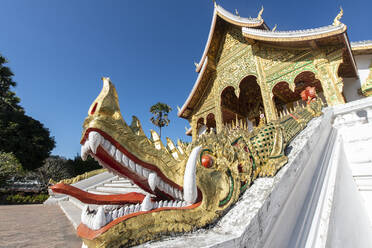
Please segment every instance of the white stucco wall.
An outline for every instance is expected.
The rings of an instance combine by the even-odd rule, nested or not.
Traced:
[[[358,94],[358,89],[362,87],[361,86],[366,80],[369,74],[369,67],[372,61],[372,54],[368,54],[370,55],[358,55],[354,56],[357,66],[359,79],[353,78],[345,78],[343,79],[344,83],[344,87],[343,92],[347,102],[358,100],[365,97]]]
[[[329,228],[327,239],[326,247],[350,247],[367,248],[371,247],[372,241],[371,232],[372,234],[371,224],[369,220],[366,216],[368,216],[366,207],[354,181],[351,170],[350,165],[346,156],[346,152],[342,141],[339,147],[340,150],[337,163],[338,167],[331,214],[329,222]]]

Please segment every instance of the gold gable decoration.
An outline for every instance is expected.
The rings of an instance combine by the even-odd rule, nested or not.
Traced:
[[[258,20],[262,20],[262,16],[264,9],[263,5],[261,8],[261,9],[258,14],[257,18]]]
[[[339,13],[335,18],[333,22],[333,25],[336,26],[340,25],[341,24],[340,19],[342,18],[343,14],[343,10],[341,6],[340,7],[340,11]]]

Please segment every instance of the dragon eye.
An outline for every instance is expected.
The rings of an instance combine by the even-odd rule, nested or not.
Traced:
[[[204,167],[209,168],[213,165],[213,158],[211,156],[207,155],[202,155],[201,159],[201,163]]]
[[[200,164],[206,168],[208,168],[212,167],[214,162],[214,158],[210,149],[203,149],[200,154]]]

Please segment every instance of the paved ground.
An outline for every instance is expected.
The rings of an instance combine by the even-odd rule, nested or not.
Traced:
[[[40,248],[47,247],[64,247],[73,248],[81,247],[82,242],[76,235],[75,230],[59,207],[57,206],[31,205],[0,205],[0,248],[27,247],[36,247]]]

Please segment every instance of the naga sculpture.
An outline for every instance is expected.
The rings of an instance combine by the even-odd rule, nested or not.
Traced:
[[[125,122],[120,112],[117,93],[113,85],[108,78],[103,78],[104,84],[102,91],[90,107],[88,115],[83,124],[83,132],[81,140],[82,148],[81,156],[84,160],[89,155],[98,161],[102,166],[120,177],[126,177],[149,194],[134,193],[119,195],[100,195],[92,194],[62,183],[50,187],[54,192],[67,194],[77,198],[83,203],[100,205],[97,210],[84,209],[81,216],[81,222],[76,231],[87,247],[125,247],[160,238],[161,236],[191,231],[215,223],[239,198],[257,177],[273,176],[288,160],[284,152],[287,145],[307,124],[313,117],[321,115],[322,101],[318,98],[311,101],[305,106],[297,106],[288,114],[273,122],[261,125],[250,132],[242,121],[237,121],[231,125],[227,125],[217,133],[213,130],[200,136],[187,146],[179,142],[179,148],[175,148],[174,144],[168,139],[168,147],[164,146],[155,134],[151,140],[145,135],[137,118],[133,117],[131,126]]]

